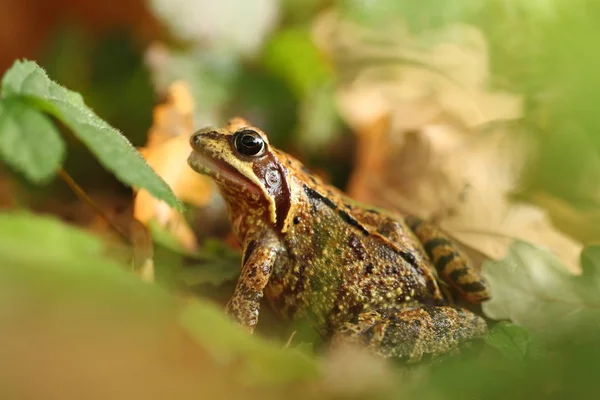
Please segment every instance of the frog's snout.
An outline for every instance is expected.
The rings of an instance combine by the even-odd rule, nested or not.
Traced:
[[[232,135],[228,135],[226,131],[222,129],[218,129],[213,127],[208,127],[199,130],[192,134],[190,138],[190,145],[194,151],[201,152],[205,151],[211,147],[219,146],[224,143],[228,143],[228,138]]]
[[[195,133],[190,137],[190,145],[194,151],[197,151],[203,147],[203,142],[205,142],[204,136],[204,132],[203,131],[199,131]]]

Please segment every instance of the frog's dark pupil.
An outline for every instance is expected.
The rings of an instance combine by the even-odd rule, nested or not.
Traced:
[[[235,139],[235,144],[237,149],[241,154],[249,156],[253,156],[259,154],[263,150],[264,144],[263,140],[256,133],[252,132],[240,132]]]

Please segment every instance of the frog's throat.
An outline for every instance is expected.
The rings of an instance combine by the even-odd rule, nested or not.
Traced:
[[[217,158],[202,154],[197,151],[192,151],[189,156],[187,161],[191,168],[198,173],[209,176],[218,184],[226,185],[232,183],[247,188],[250,192],[262,196],[268,203],[270,221],[275,225],[277,224],[277,216],[275,200],[269,193],[252,170],[241,161],[234,159],[230,162]]]

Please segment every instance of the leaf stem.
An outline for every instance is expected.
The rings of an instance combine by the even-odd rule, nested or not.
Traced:
[[[128,244],[132,244],[128,234],[120,227],[110,219],[102,209],[98,206],[94,202],[87,194],[64,169],[60,168],[58,173],[61,178],[73,191],[78,197],[86,203],[124,240]]]

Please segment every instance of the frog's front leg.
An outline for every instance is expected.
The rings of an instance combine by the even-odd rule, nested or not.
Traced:
[[[277,252],[275,244],[271,243],[266,240],[253,240],[248,242],[244,251],[242,270],[232,297],[226,307],[227,313],[251,333],[253,332],[258,321],[260,302],[263,296],[264,289],[270,278],[275,261]]]
[[[332,342],[334,346],[346,343],[365,346],[374,353],[387,357],[397,357],[412,363],[420,361],[425,354],[433,357],[457,350],[459,345],[484,335],[487,329],[485,321],[480,317],[464,309],[447,306],[437,306],[412,309],[392,309],[366,312],[359,315],[357,320],[345,324],[333,335]]]

